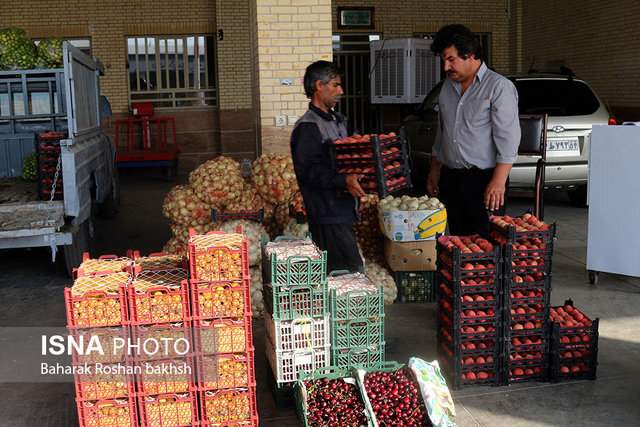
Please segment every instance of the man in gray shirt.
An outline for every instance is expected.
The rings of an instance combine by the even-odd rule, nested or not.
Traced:
[[[481,50],[479,41],[469,29],[461,25],[448,25],[438,31],[431,47],[432,51],[441,57],[447,77],[439,94],[439,124],[432,152],[432,161],[427,183],[427,190],[430,195],[438,195],[446,205],[450,234],[463,235],[477,233],[488,235],[489,228],[488,212],[501,208],[504,204],[506,184],[512,165],[516,160],[521,134],[519,125],[518,98],[515,86],[507,79],[489,69],[480,58]]]

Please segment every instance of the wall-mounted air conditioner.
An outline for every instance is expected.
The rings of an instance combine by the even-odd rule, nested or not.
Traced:
[[[371,66],[371,104],[412,104],[422,102],[424,98],[440,79],[440,58],[434,55],[430,49],[432,41],[414,38],[373,41],[370,44]]]

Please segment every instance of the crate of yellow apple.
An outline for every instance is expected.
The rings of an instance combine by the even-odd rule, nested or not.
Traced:
[[[212,232],[202,235],[198,235],[191,231],[188,246],[188,255],[192,279],[199,281],[236,281],[248,278],[248,244],[242,233],[242,229],[238,229],[236,233]]]
[[[131,321],[136,324],[145,324],[179,322],[189,316],[188,287],[187,283],[188,273],[183,268],[163,271],[142,271],[136,274],[128,290],[130,313]]]
[[[195,323],[194,327],[196,340],[196,351],[202,354],[217,354],[222,353],[226,354],[233,353],[243,353],[250,347],[252,340],[250,336],[250,332],[249,324],[243,319],[239,320],[233,319],[217,319],[213,320],[201,320]]]
[[[65,300],[67,312],[67,320],[69,328],[81,328],[115,326],[127,324],[126,289],[132,279],[128,272],[117,272],[119,273],[87,275],[79,274],[72,287],[65,289]]]
[[[144,427],[164,427],[189,426],[193,423],[195,418],[194,409],[195,395],[188,393],[180,394],[163,394],[155,396],[139,396],[140,416],[140,424]]]
[[[252,396],[248,389],[228,389],[230,390],[210,391],[202,392],[201,398],[202,412],[204,422],[211,426],[230,425],[243,425],[245,421],[247,425],[257,425],[257,413]],[[254,420],[254,424],[250,423]]]
[[[211,283],[203,282],[195,282],[191,281],[191,292],[194,310],[193,317],[199,319],[228,318],[239,318],[244,316],[250,314],[250,307],[248,293],[248,284],[244,282],[215,282]]]
[[[207,355],[198,357],[198,367],[199,383],[202,389],[209,390],[227,389],[241,387],[255,386],[255,375],[253,371],[253,353],[246,355]]]

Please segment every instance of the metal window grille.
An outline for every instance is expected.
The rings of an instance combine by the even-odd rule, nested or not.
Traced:
[[[185,36],[127,37],[129,96],[129,102],[152,102],[155,108],[185,108],[217,106],[217,92],[215,74],[215,43],[213,35],[191,35]]]

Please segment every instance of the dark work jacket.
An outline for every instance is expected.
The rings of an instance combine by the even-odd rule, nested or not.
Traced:
[[[297,180],[303,197],[309,223],[316,224],[353,224],[357,219],[357,199],[347,192],[345,177],[336,170],[331,159],[329,142],[333,140],[347,136],[346,123],[345,117],[335,112],[326,113],[309,103],[309,110],[296,122],[291,139],[291,151]]]

